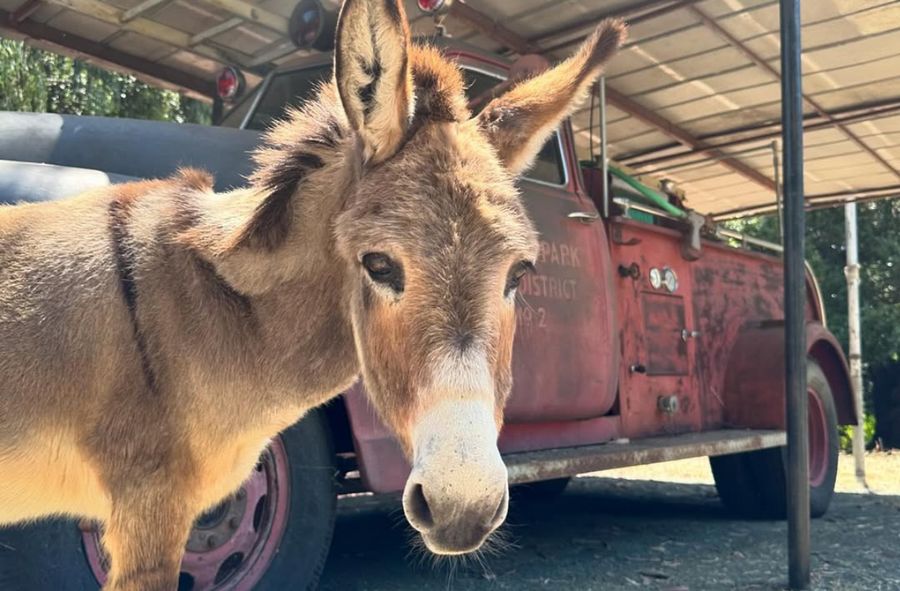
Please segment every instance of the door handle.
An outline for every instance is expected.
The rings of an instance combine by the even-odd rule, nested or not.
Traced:
[[[593,212],[576,211],[568,214],[567,217],[585,224],[591,223],[599,219],[600,217],[599,213]]]
[[[681,337],[684,342],[687,342],[691,338],[699,338],[701,335],[700,331],[695,330],[681,329]]]

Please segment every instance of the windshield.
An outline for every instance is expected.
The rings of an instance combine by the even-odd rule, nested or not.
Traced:
[[[330,76],[333,66],[329,63],[276,73],[230,111],[222,120],[221,126],[240,127],[253,130],[265,130],[276,120],[282,118],[289,106],[299,106],[313,94],[318,86]],[[555,185],[566,184],[565,170],[560,139],[557,132],[544,146],[525,176],[530,179]],[[502,76],[462,66],[470,107],[477,112],[492,98],[492,89],[505,80]],[[252,115],[243,123],[251,109]]]

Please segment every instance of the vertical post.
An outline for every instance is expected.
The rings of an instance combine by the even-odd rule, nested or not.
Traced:
[[[849,354],[851,385],[853,389],[854,406],[857,414],[857,422],[853,430],[853,452],[855,464],[855,474],[858,484],[868,491],[865,475],[864,422],[860,314],[859,292],[860,278],[860,269],[858,259],[857,203],[845,203],[846,256],[845,274],[847,282]]]
[[[773,140],[771,146],[773,158],[773,166],[775,186],[775,190],[777,213],[778,236],[781,244],[784,244],[783,221],[783,210],[782,187],[780,172],[780,165],[778,151],[779,148],[777,140]]]
[[[804,264],[804,242],[805,226],[803,160],[801,32],[800,0],[780,0],[782,99],[782,121],[784,204],[784,274],[786,398],[787,433],[787,496],[789,580],[791,589],[807,589],[810,582],[810,538],[808,406],[806,374],[805,309],[806,298]]]
[[[605,76],[602,76],[599,81],[600,94],[599,92],[600,121],[602,174],[603,181],[602,190],[602,203],[603,209],[602,214],[604,219],[609,219],[610,201],[610,184],[608,174],[607,115],[606,92],[606,87]]]
[[[224,103],[222,98],[217,93],[213,98],[213,104],[212,109],[211,120],[213,125],[218,125],[221,121],[224,114]]]

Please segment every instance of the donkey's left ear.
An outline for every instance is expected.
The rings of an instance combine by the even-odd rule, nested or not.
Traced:
[[[361,138],[367,162],[380,162],[394,154],[402,142],[408,128],[414,105],[414,89],[409,61],[410,39],[409,29],[401,0],[345,0],[338,22],[335,56],[335,77],[341,100],[349,122]]]
[[[608,19],[600,23],[594,32],[574,55],[550,70],[517,85],[488,104],[478,116],[478,124],[487,135],[506,167],[516,175],[528,168],[548,137],[571,112],[584,100],[590,87],[600,74],[604,65],[616,52],[626,38],[626,26],[622,20]]]

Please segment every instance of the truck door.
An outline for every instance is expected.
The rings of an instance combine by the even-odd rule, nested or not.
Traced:
[[[609,225],[612,260],[617,269],[616,278],[622,352],[620,371],[620,397],[623,434],[629,437],[686,432],[701,429],[701,407],[696,384],[695,359],[699,335],[693,315],[691,263],[682,257],[680,249],[681,234],[674,230],[623,218],[613,218]]]
[[[615,329],[615,304],[612,299],[611,266],[605,228],[591,199],[580,190],[579,173],[570,128],[567,122],[547,143],[519,184],[528,211],[540,234],[540,253],[536,262],[536,273],[525,277],[519,289],[519,304],[517,310],[517,330],[513,360],[514,381],[512,394],[505,412],[507,424],[547,423],[596,418],[608,414],[615,404],[618,358]],[[476,111],[498,92],[495,87],[504,79],[487,63],[480,63],[468,56],[460,56],[471,104]],[[513,65],[513,70],[534,71],[536,56],[526,56]]]
[[[526,206],[540,234],[540,253],[536,262],[536,272],[521,283],[514,357],[514,387],[506,412],[508,423],[554,422],[598,417],[609,413],[615,402],[618,360],[611,283],[611,265],[604,226],[591,200],[577,191],[577,185],[565,154],[566,130],[548,142],[536,166],[520,184]],[[555,169],[555,176],[548,174]]]

